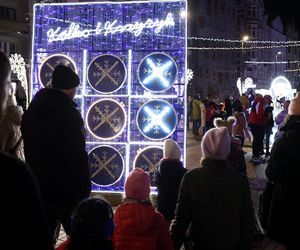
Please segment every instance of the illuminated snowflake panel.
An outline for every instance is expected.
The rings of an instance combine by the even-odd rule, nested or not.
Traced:
[[[154,92],[163,92],[171,88],[176,78],[177,74],[177,66],[174,60],[169,55],[162,53],[153,53],[146,56],[142,61],[139,66],[138,73],[139,80],[143,87],[147,90]]]
[[[87,123],[88,129],[92,135],[97,138],[105,140],[112,139],[116,137],[122,133],[126,124],[126,114],[124,109],[122,105],[116,101],[111,99],[101,99],[101,100],[91,105],[90,109],[88,110],[87,117]]]
[[[108,146],[100,146],[95,148],[90,152],[88,156],[89,160],[89,166],[90,174],[92,182],[96,185],[103,186],[109,186],[114,184],[120,180],[124,171],[124,161],[119,151],[112,147]]]
[[[175,110],[173,106],[169,102],[162,100],[153,100],[144,104],[139,110],[137,116],[137,123],[139,131],[148,139],[157,140],[165,139],[173,133],[176,127],[177,123],[177,115]]]
[[[101,93],[112,93],[116,91],[121,88],[124,83],[126,79],[126,69],[124,64],[121,59],[115,56],[111,55],[100,55],[93,60],[89,66],[88,71],[88,80],[91,86],[97,91]]]
[[[138,153],[135,160],[134,165],[135,168],[141,168],[147,172],[148,172],[150,176],[151,186],[156,186],[155,181],[156,183],[157,169],[160,161],[163,157],[163,151],[162,147],[155,146],[151,146],[145,148]]]
[[[52,76],[54,70],[57,65],[62,65],[70,67],[76,72],[77,72],[77,70],[75,62],[69,57],[65,55],[59,54],[55,54],[51,56],[50,56],[44,61],[40,67],[39,72],[39,80],[42,85],[42,86],[47,87],[51,86]]]

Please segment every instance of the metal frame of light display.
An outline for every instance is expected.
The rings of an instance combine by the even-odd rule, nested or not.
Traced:
[[[186,18],[187,4],[186,0],[159,0],[155,1],[103,2],[90,2],[42,4],[34,4],[32,53],[31,96],[44,86],[41,82],[40,74],[48,81],[53,69],[63,59],[51,60],[56,55],[64,56],[74,63],[81,82],[76,94],[75,100],[84,118],[87,131],[87,152],[89,152],[89,164],[93,191],[110,192],[124,192],[124,184],[126,176],[135,167],[141,167],[150,173],[152,187],[151,191],[156,192],[155,181],[156,171],[159,161],[162,157],[162,148],[164,139],[169,138],[176,140],[182,151],[182,160],[185,166],[186,150],[186,109],[187,35],[187,22]]]

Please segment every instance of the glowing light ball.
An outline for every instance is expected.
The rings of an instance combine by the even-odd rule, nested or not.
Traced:
[[[283,97],[292,97],[296,90],[292,89],[291,85],[288,79],[282,76],[279,76],[272,81],[270,90],[274,98],[279,98],[279,99]]]

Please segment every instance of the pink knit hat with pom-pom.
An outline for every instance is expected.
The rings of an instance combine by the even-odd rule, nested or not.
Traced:
[[[202,139],[201,146],[202,152],[204,157],[219,160],[225,160],[229,154],[230,152],[230,147],[231,141],[229,132],[227,127],[221,127],[217,128],[213,128],[207,131],[203,137]]]

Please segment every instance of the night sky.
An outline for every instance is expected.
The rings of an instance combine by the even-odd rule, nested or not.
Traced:
[[[291,17],[294,17],[299,31],[300,31],[300,22],[299,7],[296,5],[299,5],[300,1],[298,0],[264,0],[266,12],[270,15],[271,19],[275,19],[274,18],[279,15],[282,18],[283,22],[289,22],[291,19]]]

